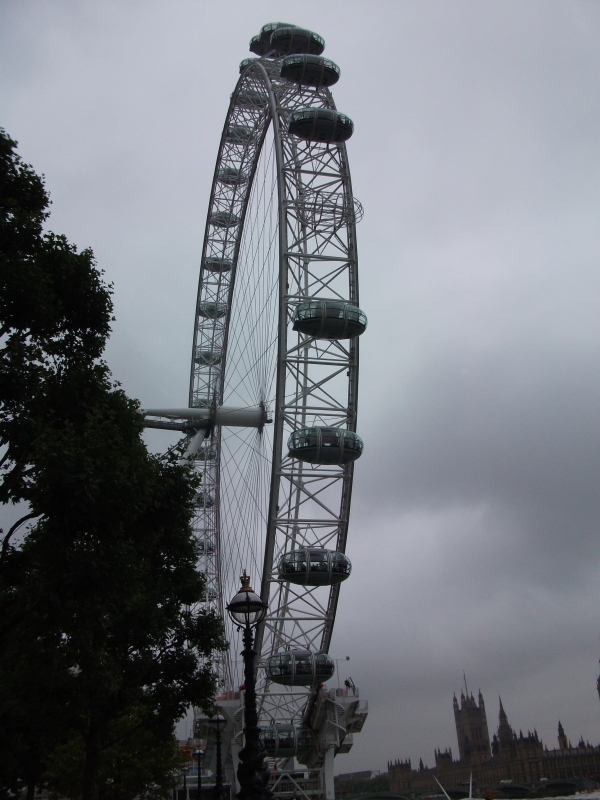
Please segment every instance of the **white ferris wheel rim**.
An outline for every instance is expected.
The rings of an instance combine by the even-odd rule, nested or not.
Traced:
[[[285,130],[290,111],[305,106],[335,108],[330,90],[298,86],[277,78],[281,59],[259,58],[246,65],[233,94],[224,125],[215,169],[205,231],[194,330],[189,406],[215,414],[224,404],[259,409],[263,415],[258,427],[237,429],[214,426],[204,446],[204,460],[197,462],[203,475],[202,499],[194,524],[197,536],[204,541],[202,566],[208,577],[206,602],[222,615],[242,569],[247,569],[270,612],[256,634],[260,660],[279,650],[297,647],[328,652],[341,586],[301,587],[277,580],[277,562],[282,553],[296,546],[328,546],[345,553],[354,465],[309,465],[287,457],[287,435],[302,424],[323,424],[355,431],[358,382],[358,340],[322,342],[292,331],[291,314],[296,304],[307,298],[335,297],[359,305],[354,202],[345,145],[299,142]],[[233,648],[221,666],[223,689],[236,690],[235,631],[227,625]],[[251,285],[254,266],[261,272],[260,285]],[[254,243],[258,254],[252,268],[247,268]],[[252,238],[261,221],[263,234]],[[255,331],[265,322],[260,337]]]

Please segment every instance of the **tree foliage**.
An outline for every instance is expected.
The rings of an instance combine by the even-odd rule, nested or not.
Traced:
[[[80,382],[91,384],[106,381],[109,370],[98,361],[109,333],[112,310],[111,292],[95,267],[92,250],[78,251],[65,237],[43,232],[43,225],[48,215],[49,200],[42,179],[15,154],[16,143],[0,129],[0,335],[2,343],[0,366],[0,443],[5,449],[2,460],[4,474],[0,494],[0,502],[29,501],[35,493],[36,482],[30,456],[41,427],[59,424],[61,415],[82,412],[83,404],[74,403]]]
[[[98,783],[102,788],[102,796],[107,800],[127,800],[140,794],[149,800],[168,797],[185,762],[184,756],[167,728],[161,729],[146,708],[134,707],[113,721],[109,727],[107,741],[100,754]],[[45,777],[47,784],[59,797],[81,797],[83,790],[82,780],[86,755],[86,749],[83,737],[77,734],[56,748],[47,762]]]
[[[111,297],[89,249],[80,253],[62,237],[42,233],[49,201],[41,179],[15,154],[16,143],[0,131],[0,443],[4,448],[0,503],[26,502],[31,526],[19,547],[10,542],[14,527],[4,534],[0,570],[0,786],[14,789],[20,779],[32,789],[45,783],[64,796],[95,800],[96,796],[124,800],[167,782],[177,756],[173,746],[173,726],[189,704],[207,705],[214,689],[210,658],[212,650],[225,647],[220,621],[209,613],[192,613],[204,590],[204,578],[196,571],[197,547],[190,528],[197,482],[187,467],[179,465],[174,456],[150,456],[141,440],[142,420],[137,405],[112,380],[107,366],[100,359],[109,333],[112,309]]]

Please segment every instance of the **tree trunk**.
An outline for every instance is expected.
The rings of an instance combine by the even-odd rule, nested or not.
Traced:
[[[99,727],[95,722],[91,722],[86,740],[86,757],[84,769],[82,791],[82,800],[97,800],[98,796],[98,782],[100,747],[100,732]]]
[[[35,796],[35,783],[36,782],[32,781],[28,783],[27,787],[26,800],[34,800]]]

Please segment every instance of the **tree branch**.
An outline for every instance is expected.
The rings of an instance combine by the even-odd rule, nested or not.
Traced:
[[[2,548],[0,556],[0,561],[4,558],[8,549],[9,542],[10,538],[17,529],[26,521],[33,518],[40,516],[39,514],[32,512],[23,517],[13,524],[8,532],[4,537],[2,544]]]

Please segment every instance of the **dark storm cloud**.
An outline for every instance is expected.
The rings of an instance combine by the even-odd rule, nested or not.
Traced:
[[[408,507],[431,506],[485,502],[525,514],[533,525],[540,513],[545,528],[553,516],[558,529],[570,518],[572,535],[598,517],[600,506],[598,479],[600,472],[599,424],[600,384],[598,380],[599,348],[593,347],[575,349],[549,343],[545,346],[525,340],[501,350],[473,351],[440,349],[435,358],[412,369],[403,396],[381,408],[383,418],[390,421],[389,433],[370,443],[370,449],[387,467],[381,476],[368,471],[363,480],[367,489],[381,488],[386,503]]]
[[[367,447],[357,466],[349,544],[354,573],[342,591],[332,650],[335,658],[351,657],[340,676],[352,675],[370,705],[370,716],[351,753],[337,760],[337,769],[384,768],[387,758],[407,757],[432,763],[434,747],[455,746],[451,700],[466,670],[470,689],[484,691],[491,729],[496,725],[499,692],[513,726],[536,729],[552,747],[559,717],[573,741],[582,733],[596,743],[600,713],[595,686],[600,600],[600,454],[600,234],[600,11],[597,3],[548,0],[373,2],[194,2],[5,2],[0,10],[0,70],[5,128],[19,141],[23,157],[46,175],[53,202],[50,227],[93,249],[115,288],[117,321],[107,357],[119,381],[146,406],[186,402],[197,273],[208,194],[222,122],[249,37],[270,19],[288,19],[321,32],[342,73],[335,100],[357,125],[349,149],[354,188],[367,213],[358,230],[361,264],[361,303],[370,319],[362,344],[359,428]],[[154,431],[151,445],[160,450],[168,441]]]
[[[497,724],[497,693],[502,693],[512,724],[525,729],[536,726],[550,747],[555,746],[557,719],[567,720],[571,738],[596,735],[599,712],[594,688],[598,635],[599,501],[599,237],[595,220],[600,208],[597,153],[599,124],[597,39],[600,31],[596,9],[586,4],[531,6],[469,4],[468,8],[447,5],[438,18],[424,21],[411,5],[403,20],[424,46],[401,47],[385,65],[394,72],[394,90],[384,99],[402,125],[384,127],[383,136],[395,142],[361,158],[362,179],[354,182],[368,211],[359,232],[363,269],[361,300],[371,324],[360,346],[363,358],[359,427],[367,446],[358,466],[349,549],[354,562],[353,591],[342,596],[335,646],[356,655],[350,665],[366,697],[373,698],[368,725],[377,725],[377,738],[362,746],[375,759],[422,756],[431,764],[434,746],[455,745],[450,693],[461,688],[462,669],[487,698],[490,729]],[[378,96],[371,98],[366,137],[375,137]],[[378,166],[391,180],[370,181]]]

